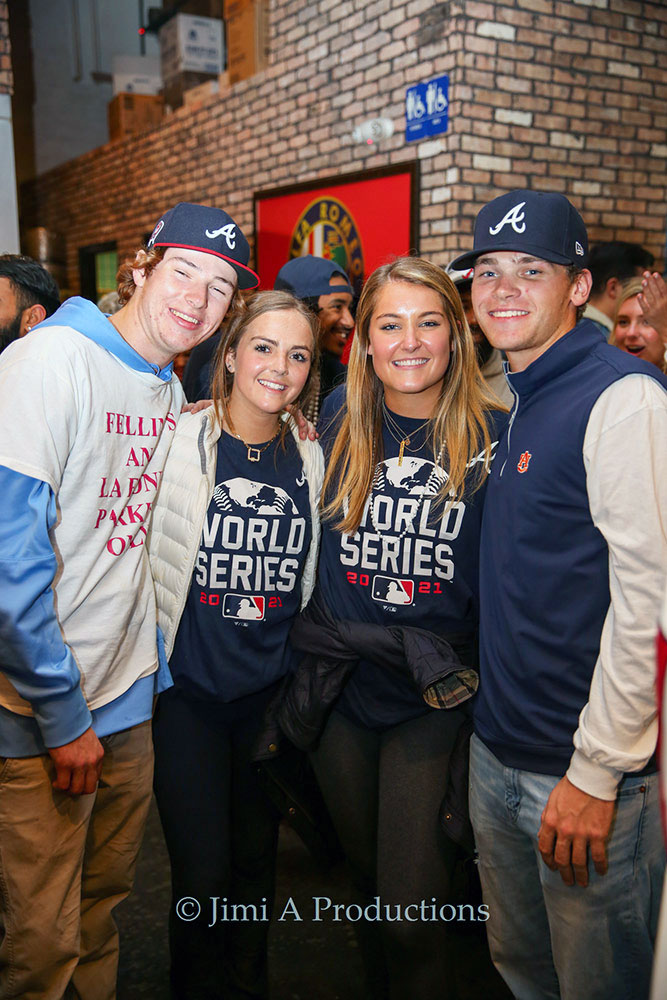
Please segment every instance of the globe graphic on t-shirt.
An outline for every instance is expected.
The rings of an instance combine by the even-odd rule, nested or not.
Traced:
[[[220,509],[227,513],[237,511],[242,508],[251,509],[257,514],[292,515],[298,514],[298,509],[287,492],[278,487],[253,481],[240,477],[217,484],[213,492],[213,498]]]
[[[400,466],[398,458],[392,458],[379,463],[376,469],[372,485],[372,492],[385,492],[389,489],[398,490],[409,495],[436,495],[447,480],[447,473],[432,462],[414,457],[404,457]]]

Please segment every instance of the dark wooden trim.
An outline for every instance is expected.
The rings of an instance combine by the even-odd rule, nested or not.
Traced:
[[[78,253],[79,265],[80,295],[96,303],[99,296],[97,291],[95,260],[98,253],[117,251],[117,241],[110,241],[103,243],[89,245],[79,248]]]

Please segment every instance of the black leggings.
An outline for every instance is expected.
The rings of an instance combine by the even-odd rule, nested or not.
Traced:
[[[440,906],[447,898],[456,849],[439,828],[438,811],[444,792],[449,757],[462,716],[460,712],[433,711],[379,733],[359,726],[334,710],[312,759],[317,778],[351,867],[361,906],[378,894],[381,904],[430,904],[434,896]],[[443,1000],[456,994],[448,959],[445,922],[424,920],[388,922],[359,921],[356,925],[368,978],[368,996],[407,1000]]]
[[[258,916],[270,918],[274,895],[275,865],[279,816],[261,788],[250,755],[270,692],[262,692],[228,705],[194,700],[173,688],[160,695],[153,725],[155,749],[155,792],[171,864],[172,900],[169,924],[172,996],[181,1000],[261,998],[268,996],[267,969],[268,919],[213,923],[212,897],[219,897],[217,915],[224,916],[223,897],[230,903],[256,905]],[[191,920],[193,903],[186,904],[180,918],[176,906],[186,896],[197,900],[201,907],[200,917]]]

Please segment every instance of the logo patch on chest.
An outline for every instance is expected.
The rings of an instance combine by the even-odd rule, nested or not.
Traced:
[[[252,595],[227,593],[224,598],[222,614],[226,618],[232,618],[242,620],[264,620],[265,614],[265,597],[260,595]]]
[[[373,577],[372,596],[375,601],[399,605],[409,605],[413,603],[414,585],[414,581],[407,579],[400,579],[386,576],[376,575]]]
[[[517,469],[519,473],[525,473],[528,468],[530,460],[532,456],[530,452],[524,451],[521,455],[519,461],[517,465]]]

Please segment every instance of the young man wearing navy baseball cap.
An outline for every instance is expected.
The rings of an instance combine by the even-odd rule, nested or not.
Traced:
[[[130,891],[151,794],[153,757],[150,724],[154,695],[159,686],[155,599],[145,548],[150,512],[183,400],[179,382],[172,378],[172,358],[212,335],[237,300],[239,289],[254,287],[259,279],[249,267],[249,244],[233,219],[222,210],[183,202],[161,216],[147,245],[119,273],[120,311],[108,319],[87,299],[70,298],[32,334],[9,345],[0,358],[0,535],[2,647],[0,669],[0,823],[2,827],[0,921],[0,995],[60,997],[72,990],[82,1000],[114,998],[119,940],[111,911]]]
[[[654,635],[667,562],[667,465],[663,459],[667,428],[667,381],[655,368],[609,346],[593,322],[576,322],[591,289],[586,228],[577,210],[560,194],[516,190],[490,201],[478,214],[472,251],[456,259],[454,267],[474,266],[472,297],[479,323],[493,346],[507,353],[506,374],[514,399],[508,430],[498,446],[487,488],[481,546],[481,685],[475,708],[475,731],[471,751],[470,804],[489,919],[487,927],[493,960],[516,997],[580,1000],[638,1000],[647,996],[664,866],[655,761]]]

